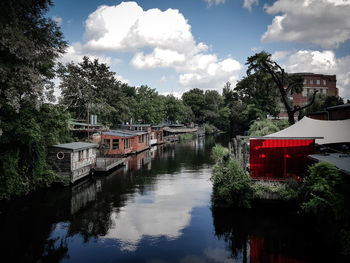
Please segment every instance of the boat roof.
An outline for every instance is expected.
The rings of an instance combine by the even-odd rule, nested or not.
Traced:
[[[58,148],[67,149],[74,151],[84,150],[85,149],[92,148],[96,148],[99,146],[96,144],[84,142],[73,142],[71,143],[67,143],[63,144],[53,145],[52,147]]]

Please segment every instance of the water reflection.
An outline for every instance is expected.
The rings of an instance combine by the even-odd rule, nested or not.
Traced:
[[[316,259],[328,258],[323,253],[327,252],[309,232],[303,221],[293,216],[270,212],[266,213],[239,211],[211,211],[210,206],[211,183],[209,179],[213,162],[210,158],[210,151],[215,142],[214,138],[208,137],[173,145],[162,145],[128,159],[126,166],[106,176],[97,177],[70,187],[45,190],[41,190],[29,196],[1,204],[0,223],[1,254],[15,262],[177,262],[312,262]],[[323,252],[317,257],[318,248]]]
[[[336,256],[331,254],[329,248],[326,244],[322,244],[317,238],[317,233],[312,231],[312,222],[308,222],[305,218],[297,215],[292,208],[270,207],[267,210],[259,209],[251,211],[233,210],[213,210],[213,216],[216,236],[220,239],[226,242],[228,251],[230,251],[232,259],[237,259],[241,262],[260,263],[270,262],[275,263],[294,263],[317,262],[339,262]]]

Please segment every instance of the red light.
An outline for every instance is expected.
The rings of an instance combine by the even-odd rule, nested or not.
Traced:
[[[260,154],[259,157],[261,158],[265,158],[267,156],[264,154]]]
[[[285,158],[290,158],[292,157],[288,154],[285,154]]]

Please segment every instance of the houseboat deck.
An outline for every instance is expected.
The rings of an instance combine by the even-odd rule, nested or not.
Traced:
[[[95,170],[99,172],[105,172],[110,170],[118,166],[120,166],[124,165],[125,158],[114,158],[98,157],[96,161],[96,166]]]

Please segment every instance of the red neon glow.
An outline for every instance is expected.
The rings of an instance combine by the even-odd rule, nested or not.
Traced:
[[[260,179],[278,180],[285,179],[288,177],[299,178],[306,173],[310,160],[306,157],[310,154],[314,153],[314,139],[250,139],[250,166],[251,178]]]

